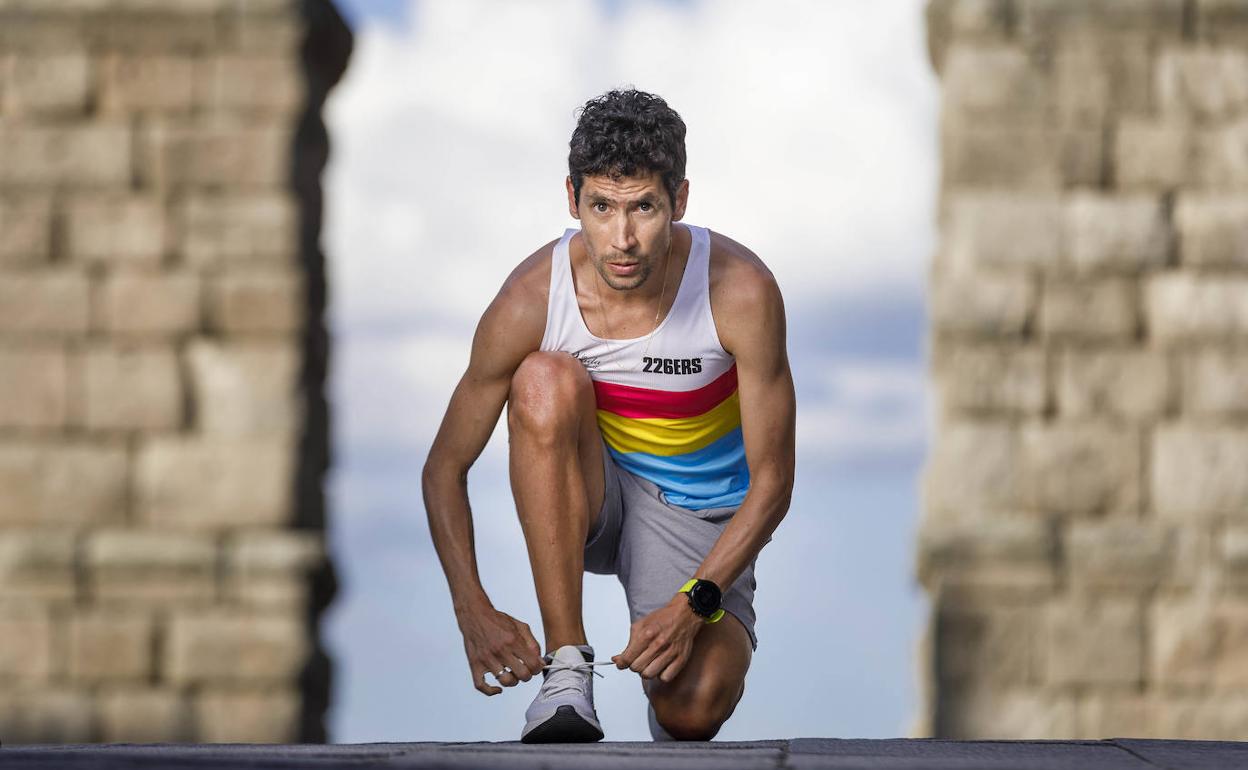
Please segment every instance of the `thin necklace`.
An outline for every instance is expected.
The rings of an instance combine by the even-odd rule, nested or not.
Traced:
[[[674,242],[674,237],[669,240],[669,248],[663,264],[663,271],[664,277],[654,319],[652,323],[652,328],[646,338],[646,343],[639,363],[647,356],[652,338],[657,329],[664,299],[672,249]],[[608,340],[604,340],[605,343],[614,338],[614,334],[601,299],[601,295],[595,279],[594,284],[594,292],[608,335]],[[609,352],[613,357],[621,348],[612,346],[608,344]]]

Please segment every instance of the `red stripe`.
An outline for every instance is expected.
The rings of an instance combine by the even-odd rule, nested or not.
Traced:
[[[628,418],[685,418],[698,416],[712,409],[737,390],[737,371],[734,363],[729,369],[712,382],[695,390],[674,392],[628,386],[598,381],[593,381],[598,408]]]

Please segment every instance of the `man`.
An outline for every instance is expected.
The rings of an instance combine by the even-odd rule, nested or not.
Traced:
[[[478,324],[467,370],[456,387],[423,471],[423,492],[433,540],[447,577],[475,688],[488,696],[503,692],[483,678],[490,672],[504,688],[544,675],[521,735],[524,742],[594,741],[604,736],[591,700],[594,654],[581,623],[583,571],[619,575],[633,619],[628,646],[609,662],[641,674],[654,739],[710,740],[730,716],[741,696],[755,641],[753,562],[787,511],[793,482],[795,398],[785,345],[785,322],[781,295],[771,274],[754,253],[724,236],[680,223],[688,200],[684,121],[660,97],[634,90],[610,91],[584,105],[569,147],[568,212],[583,225],[537,250],[514,270]],[[493,607],[478,577],[465,476],[493,431],[505,402],[508,408],[511,483],[534,577],[545,639],[545,657],[528,625]]]

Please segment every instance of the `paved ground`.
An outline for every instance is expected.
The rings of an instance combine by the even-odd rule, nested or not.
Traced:
[[[70,770],[117,770],[135,768],[204,768],[345,769],[367,767],[465,770],[471,768],[582,770],[646,769],[731,770],[738,768],[822,768],[876,770],[1195,770],[1248,769],[1248,743],[1118,739],[1098,741],[1028,741],[848,740],[815,738],[756,742],[695,744],[605,743],[580,745],[528,746],[517,743],[443,743],[267,746],[255,745],[113,745],[14,747],[0,748],[0,768],[66,768]]]

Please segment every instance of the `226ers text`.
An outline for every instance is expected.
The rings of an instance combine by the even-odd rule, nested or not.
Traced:
[[[642,372],[681,375],[698,374],[702,372],[702,358],[657,358],[648,356],[642,358],[644,367]]]

